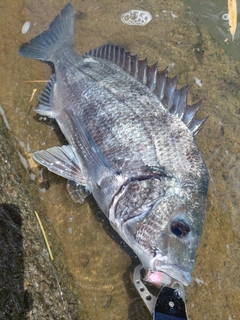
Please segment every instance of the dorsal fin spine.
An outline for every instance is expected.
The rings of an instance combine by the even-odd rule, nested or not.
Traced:
[[[165,94],[163,100],[163,101],[166,105],[167,109],[170,111],[172,109],[173,105],[176,88],[177,87],[178,77],[176,76],[173,78],[167,78],[167,84],[165,90]],[[174,110],[174,114],[176,114],[176,111]],[[173,108],[175,109],[177,108]]]
[[[131,57],[130,52],[127,52],[125,56],[125,62],[124,71],[125,69],[127,73],[131,74]]]
[[[152,92],[157,95],[161,102],[162,100],[163,102],[164,93],[167,82],[168,69],[166,67],[166,69],[162,71],[158,71],[157,73],[156,80],[156,86],[154,91]]]
[[[149,89],[153,92],[156,86],[157,73],[158,69],[158,64],[157,62],[151,66],[147,66],[147,84],[146,84]]]
[[[178,90],[177,87],[178,77],[170,78],[168,76],[168,68],[162,71],[158,71],[158,64],[156,63],[149,67],[147,63],[147,57],[143,60],[139,60],[138,55],[131,55],[131,53],[118,46],[110,45],[105,45],[89,51],[84,55],[93,56],[110,61],[121,67],[124,71],[133,76],[137,80],[148,87],[159,99],[170,113],[178,117],[186,124],[193,135],[196,135],[200,130],[203,124],[208,119],[206,118],[198,120],[193,119],[199,108],[201,101],[198,102],[192,105],[187,105],[188,87],[186,86]]]
[[[138,60],[138,55],[134,55],[136,56],[131,56],[131,75],[136,79],[137,79],[138,73],[138,64],[139,58]]]
[[[120,50],[119,59],[121,68],[124,70],[126,56],[125,51],[123,48],[120,48]]]
[[[186,111],[183,117],[183,122],[188,126],[191,122],[198,110],[202,102],[202,100],[199,100],[198,102],[192,105],[187,105],[187,113]]]
[[[112,62],[115,60],[115,46],[110,46],[110,58]]]
[[[143,59],[145,60],[139,60],[138,65],[138,76],[137,80],[143,84],[146,85],[147,75],[146,77],[147,71],[147,58]]]
[[[178,105],[179,105],[178,109],[178,113],[177,113],[179,118],[182,120],[183,120],[183,117],[185,113],[187,106],[188,87],[189,86],[185,86],[183,87],[179,90],[177,90],[179,93],[179,98]]]

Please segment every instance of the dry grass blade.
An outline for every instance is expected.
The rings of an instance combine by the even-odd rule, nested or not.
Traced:
[[[24,82],[29,83],[46,83],[51,81],[49,80],[27,80]]]
[[[232,36],[232,41],[234,41],[234,36],[236,31],[237,23],[237,4],[236,0],[228,0],[228,5],[229,23],[229,29]]]
[[[37,89],[33,89],[31,97],[29,102],[32,102],[34,96],[37,91]]]
[[[53,257],[52,252],[49,245],[46,234],[45,233],[43,226],[39,217],[38,213],[35,210],[35,214],[39,224],[41,230],[46,244],[48,252],[49,252],[50,259],[53,260]]]

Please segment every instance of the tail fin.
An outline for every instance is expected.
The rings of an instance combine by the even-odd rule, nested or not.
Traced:
[[[72,5],[68,3],[61,12],[58,16],[57,15],[51,24],[50,23],[49,29],[43,32],[39,35],[34,38],[29,42],[23,45],[19,50],[19,55],[28,58],[45,61],[52,61],[52,57],[56,51],[63,46],[73,46],[74,36],[74,13]]]

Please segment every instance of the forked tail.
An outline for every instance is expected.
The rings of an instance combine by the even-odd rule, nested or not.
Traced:
[[[49,61],[53,62],[54,58],[53,57],[56,52],[63,46],[73,46],[74,42],[74,11],[72,6],[69,2],[61,12],[53,21],[50,25],[48,30],[44,31],[29,42],[23,45],[22,46],[19,51],[19,55],[28,58],[45,61]]]

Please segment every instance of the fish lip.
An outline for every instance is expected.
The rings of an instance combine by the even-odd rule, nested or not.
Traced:
[[[185,286],[187,286],[191,283],[192,277],[191,278],[191,273],[183,270],[181,268],[174,264],[163,264],[157,271],[163,272],[170,276],[172,278],[180,282]]]
[[[158,253],[156,257],[155,256],[152,260],[148,269],[149,270],[153,272],[162,272],[166,274],[172,278],[182,283],[183,285],[188,286],[192,280],[191,273],[190,271],[186,271],[182,269],[182,268],[175,264],[166,256],[162,255]]]

